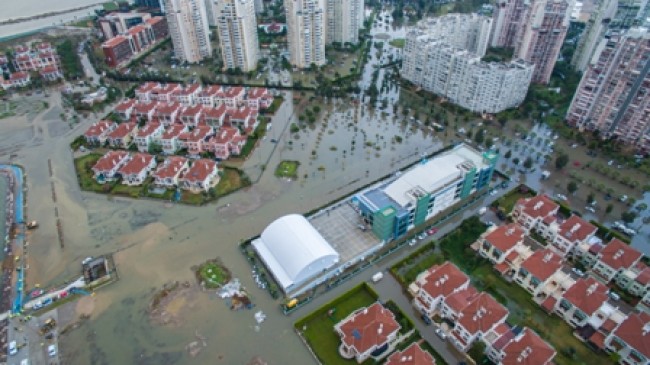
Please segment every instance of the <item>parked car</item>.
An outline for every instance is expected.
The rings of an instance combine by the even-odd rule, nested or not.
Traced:
[[[435,331],[436,335],[438,335],[439,336],[441,340],[445,341],[447,336],[441,328],[437,328]]]
[[[432,323],[431,319],[425,314],[423,314],[422,313],[421,318],[426,325],[431,325]]]
[[[17,345],[16,341],[11,341],[8,347],[8,354],[11,356],[15,355],[18,352]]]
[[[48,356],[51,357],[55,357],[57,354],[57,350],[56,345],[51,344],[53,345],[49,345],[47,351],[48,349]]]
[[[427,229],[427,233],[429,236],[433,235],[438,232],[438,229],[436,228],[432,228],[428,230]]]

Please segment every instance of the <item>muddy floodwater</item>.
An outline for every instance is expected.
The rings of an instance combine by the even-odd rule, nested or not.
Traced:
[[[273,220],[287,213],[305,212],[339,198],[442,147],[434,133],[391,113],[399,91],[393,88],[384,91],[378,100],[390,99],[389,107],[382,111],[373,106],[354,106],[340,99],[325,100],[318,121],[292,134],[288,125],[298,121],[290,93],[285,94],[285,102],[274,118],[266,137],[242,167],[256,184],[204,207],[173,205],[158,201],[125,199],[81,192],[77,185],[69,143],[101,115],[91,116],[78,125],[70,125],[60,120],[61,104],[59,95],[31,97],[48,102],[47,109],[2,120],[0,124],[0,159],[22,164],[27,174],[28,218],[39,220],[40,228],[30,233],[30,259],[26,286],[56,284],[80,274],[80,262],[83,258],[113,252],[120,280],[75,303],[77,315],[90,314],[90,320],[61,338],[60,349],[64,364],[244,364],[257,355],[272,364],[312,364],[314,360],[294,332],[292,324],[298,319],[281,315],[278,302],[255,285],[249,265],[237,247],[240,241],[258,234]],[[178,319],[171,325],[153,325],[147,312],[152,297],[165,284],[173,281],[196,283],[190,267],[218,256],[247,289],[255,306],[254,310],[232,311],[213,291],[177,298],[169,308]],[[281,179],[274,176],[275,167],[283,160],[300,161],[297,180]],[[383,27],[372,32],[381,34],[387,51],[397,55],[397,50],[387,45],[393,34],[404,33]],[[189,356],[186,346],[200,338],[205,344],[195,357]],[[64,248],[59,245],[56,227],[55,212],[61,217]],[[258,326],[252,315],[262,309],[267,315],[266,321]],[[361,86],[367,87],[372,70],[365,70]],[[381,61],[373,57],[367,68]]]

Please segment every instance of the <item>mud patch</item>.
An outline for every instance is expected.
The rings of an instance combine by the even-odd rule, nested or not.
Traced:
[[[198,291],[196,287],[192,286],[189,281],[182,282],[174,282],[165,284],[161,289],[155,292],[148,308],[148,313],[150,321],[154,324],[161,326],[180,327],[185,323],[184,314],[190,312],[195,305]]]

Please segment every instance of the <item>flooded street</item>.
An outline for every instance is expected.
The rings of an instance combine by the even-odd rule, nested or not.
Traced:
[[[292,134],[287,126],[298,121],[290,93],[285,93],[285,102],[276,115],[267,136],[242,167],[255,183],[252,187],[221,199],[215,204],[202,207],[170,205],[157,201],[128,199],[81,192],[76,181],[69,144],[98,116],[91,117],[72,129],[58,117],[62,110],[58,96],[49,97],[47,111],[6,119],[0,126],[0,134],[6,138],[0,157],[7,161],[11,152],[17,155],[11,160],[26,167],[28,192],[28,216],[42,225],[30,235],[30,267],[27,278],[27,287],[56,284],[79,275],[83,258],[113,252],[120,278],[118,282],[100,290],[92,297],[85,297],[74,303],[76,314],[90,314],[90,320],[61,338],[60,349],[65,364],[244,364],[257,354],[271,364],[309,364],[315,361],[293,331],[294,318],[282,316],[278,302],[256,286],[249,265],[237,247],[241,241],[258,234],[273,220],[285,214],[308,211],[347,194],[442,147],[442,143],[430,132],[392,115],[392,107],[382,111],[355,106],[338,99],[326,100],[319,120]],[[151,325],[147,309],[154,293],[166,283],[176,281],[196,283],[190,267],[218,256],[251,293],[255,310],[234,312],[212,292],[197,293],[195,300],[178,303],[180,323],[176,326]],[[281,160],[299,160],[298,179],[294,181],[275,177],[274,170]],[[200,335],[206,338],[206,347],[193,359],[184,348]],[[62,219],[65,247],[58,245],[55,210]],[[257,327],[253,315],[259,309],[267,314],[267,320]],[[393,88],[378,97],[397,100],[398,90]],[[365,69],[363,83],[368,83],[373,71]],[[396,53],[385,38],[384,50]],[[378,59],[365,66],[369,69]]]

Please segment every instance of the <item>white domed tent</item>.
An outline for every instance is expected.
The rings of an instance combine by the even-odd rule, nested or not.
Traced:
[[[309,222],[303,215],[292,214],[281,217],[270,224],[263,232],[260,239],[254,241],[253,245],[262,259],[282,288],[285,293],[309,279],[338,263],[340,258],[338,253],[334,249]]]

